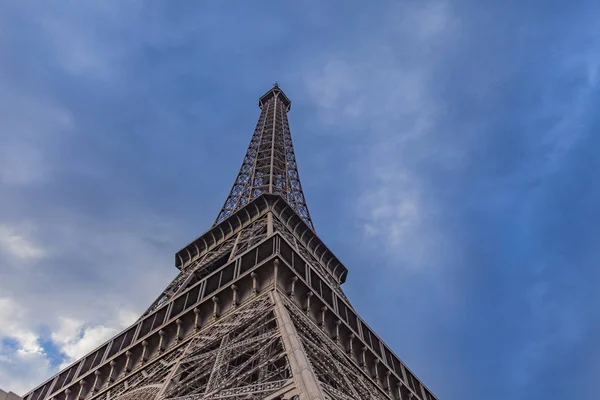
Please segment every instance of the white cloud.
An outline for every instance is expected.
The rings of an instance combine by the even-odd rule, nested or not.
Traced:
[[[393,182],[387,181],[373,192],[365,195],[362,200],[365,203],[360,205],[368,210],[364,227],[368,235],[378,238],[384,235],[390,246],[395,248],[404,247],[414,228],[421,221],[422,215],[421,204],[418,191],[414,190],[409,182],[404,182],[401,178]],[[406,189],[399,193],[402,188]]]
[[[4,321],[0,325],[0,337],[9,337],[14,339],[19,343],[18,351],[24,354],[34,353],[43,354],[43,350],[39,344],[37,336],[33,331],[23,327],[22,324],[26,317],[26,311],[16,302],[10,298],[2,297],[0,300],[0,321]]]
[[[0,250],[12,257],[21,260],[36,260],[42,258],[47,255],[47,250],[33,241],[22,233],[17,232],[17,230],[7,225],[0,224]]]
[[[11,391],[16,393],[22,395],[50,376],[54,370],[51,366],[45,354],[36,352],[30,353],[17,351],[17,352],[8,351],[0,346],[0,388],[6,391]],[[6,351],[5,355],[1,354]]]
[[[61,165],[56,162],[65,140],[72,138],[76,129],[75,119],[71,112],[44,94],[18,88],[10,81],[0,79],[0,106],[4,111],[0,124],[0,186],[6,190],[0,198],[0,268],[3,274],[0,283],[0,340],[7,338],[17,345],[0,348],[0,387],[22,394],[57,371],[40,342],[40,332],[55,332],[58,348],[70,361],[94,348],[133,320],[137,315],[168,282],[172,258],[169,254],[157,254],[156,241],[168,241],[171,234],[165,230],[174,228],[164,219],[127,212],[135,221],[120,222],[125,218],[115,217],[116,223],[111,225],[101,218],[89,218],[79,214],[76,207],[61,208],[60,201],[47,212],[40,212],[41,196],[53,192],[39,189],[54,185]],[[118,287],[121,279],[130,277],[141,269],[148,273],[137,277],[136,290],[126,293]],[[89,165],[77,172],[90,178]],[[21,268],[43,262],[43,268]],[[104,296],[107,300],[94,302]]]
[[[393,267],[402,271],[424,273],[431,277],[438,275],[441,268],[451,269],[455,267],[460,256],[453,238],[443,231],[434,202],[424,197],[426,192],[419,182],[415,171],[400,169],[403,167],[397,165],[383,172],[372,170],[371,183],[365,184],[369,189],[361,195],[357,206],[365,235],[371,245],[385,251],[393,262]],[[443,290],[452,290],[447,287]]]
[[[0,388],[22,394],[60,370],[88,353],[109,339],[134,321],[139,314],[130,310],[120,310],[113,320],[108,320],[106,324],[93,325],[86,322],[69,317],[59,317],[56,329],[52,332],[50,337],[58,351],[65,356],[64,361],[58,366],[51,365],[46,350],[41,346],[39,332],[34,329],[31,314],[24,306],[19,304],[12,298],[0,298],[0,339],[8,338],[16,342],[16,347],[0,345]],[[65,307],[57,312],[69,312],[69,308]]]
[[[91,325],[83,321],[67,317],[60,317],[58,329],[51,333],[51,338],[55,344],[66,357],[59,369],[63,368],[82,357],[115,335],[124,328],[130,325],[137,320],[139,314],[130,310],[121,310],[117,313],[115,321],[108,322],[112,326],[98,325]]]
[[[137,312],[130,310],[120,310],[118,313],[118,320],[121,327],[123,328],[127,327],[131,325],[136,321],[137,321],[140,316],[141,315]]]
[[[0,388],[24,393],[65,366],[83,356],[135,321],[177,271],[171,267],[172,254],[158,249],[157,243],[169,240],[173,226],[166,220],[148,216],[133,218],[138,222],[121,220],[113,223],[80,216],[75,211],[61,213],[60,226],[39,219],[33,236],[43,238],[55,251],[50,252],[30,238],[32,230],[28,224],[20,224],[18,230],[3,224],[0,233],[0,262],[4,265],[11,258],[27,256],[32,261],[44,260],[44,270],[17,269],[0,282],[0,293],[11,295],[0,300],[0,339],[7,337],[18,343],[17,349],[8,348],[0,352]],[[65,356],[61,365],[51,365],[47,354],[40,344],[40,332],[48,332],[56,350]],[[66,275],[71,282],[62,282]],[[133,288],[130,283],[133,279],[136,283]],[[27,274],[35,274],[34,280]]]
[[[16,348],[7,348],[0,344],[0,387],[5,390],[10,390],[21,395],[51,374],[52,370],[46,354],[40,344],[37,333],[27,325],[28,312],[12,298],[1,297],[0,302],[0,339],[7,338],[16,341]]]
[[[65,317],[60,317],[59,322],[59,328],[53,332],[52,331],[51,337],[54,342],[61,345],[74,341],[81,336],[81,331],[83,327],[83,323],[77,320]]]
[[[61,351],[66,357],[65,361],[58,367],[61,369],[67,366],[76,360],[82,357],[113,336],[120,330],[100,325],[94,326],[87,326],[84,322],[65,317],[61,317],[58,331],[52,333],[51,338]]]

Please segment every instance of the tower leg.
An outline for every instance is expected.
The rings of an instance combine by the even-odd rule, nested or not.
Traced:
[[[283,342],[286,349],[291,370],[299,392],[300,400],[323,400],[325,399],[316,376],[313,371],[299,339],[298,334],[282,301],[277,290],[272,291],[273,300],[275,305],[274,310],[281,333]]]

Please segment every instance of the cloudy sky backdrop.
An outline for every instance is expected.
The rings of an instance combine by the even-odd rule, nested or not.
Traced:
[[[257,99],[277,80],[293,102],[290,120],[305,195],[318,233],[350,270],[345,290],[360,314],[442,400],[597,399],[600,379],[600,245],[600,157],[600,5],[597,1],[503,0],[306,1],[294,5],[276,1],[252,2],[141,1],[2,1],[0,15],[0,387],[22,394],[133,321],[175,275],[173,253],[210,227],[233,182],[258,116]]]

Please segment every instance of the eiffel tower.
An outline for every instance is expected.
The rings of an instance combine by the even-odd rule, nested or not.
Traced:
[[[373,400],[396,399],[432,400],[437,399],[358,315],[342,291],[348,270],[316,235],[301,186],[287,118],[292,103],[276,83],[259,101],[260,116],[236,180],[212,228],[175,254],[175,264],[180,272],[137,322],[25,395],[23,400],[154,400],[249,399],[278,400]]]

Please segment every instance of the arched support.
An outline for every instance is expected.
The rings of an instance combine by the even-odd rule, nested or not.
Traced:
[[[257,274],[254,272],[251,273],[252,283],[252,293],[253,295],[257,295],[258,294],[257,283]]]
[[[310,310],[310,302],[311,298],[313,295],[313,293],[309,291],[308,293],[307,291],[305,303],[305,307],[304,309],[305,313],[309,314]]]
[[[148,346],[149,344],[147,340],[143,340],[141,344],[143,349],[142,351],[141,362],[143,363],[147,361],[148,359],[147,353],[148,351]]]
[[[277,287],[278,277],[279,265],[280,261],[277,259],[276,258],[273,262],[273,284],[275,288]]]
[[[131,370],[131,358],[132,354],[131,351],[127,351],[125,354],[126,358],[126,362],[124,370],[123,369],[124,374],[129,373]]]
[[[110,368],[108,377],[107,382],[107,384],[115,381],[114,373],[115,365],[116,367],[116,362],[113,360],[111,360],[109,364]]]
[[[335,321],[335,333],[334,340],[337,342],[335,343],[339,345],[341,344],[340,335],[340,327],[342,322],[339,319]]]
[[[355,334],[354,333],[350,333],[348,343],[347,354],[349,355],[353,355],[354,353],[353,343],[355,336]]]
[[[375,358],[374,367],[374,376],[373,376],[377,384],[380,385],[381,383],[379,372],[379,368],[380,360],[377,358]]]
[[[319,326],[322,328],[326,327],[325,326],[326,312],[327,314],[328,308],[327,306],[322,306],[321,309],[321,318],[319,322]]]
[[[100,389],[99,382],[99,381],[101,374],[100,370],[96,370],[95,372],[94,370],[94,382],[92,386],[92,390],[94,393],[98,391]]]
[[[82,398],[83,400],[84,390],[87,384],[85,380],[83,379],[79,381],[79,388],[77,398],[77,399],[81,400]]]
[[[199,319],[200,309],[196,307],[196,308],[193,309],[194,317],[194,331],[196,331],[200,329],[200,321]]]
[[[232,308],[236,308],[238,304],[238,300],[237,291],[238,288],[237,285],[233,284],[232,286],[231,284],[232,296]]]
[[[366,357],[366,353],[368,349],[366,346],[362,346],[361,349],[360,366],[366,370],[367,370]]]
[[[183,322],[181,319],[177,319],[176,322],[177,329],[176,334],[176,342],[180,342],[183,338],[182,333],[182,326]]]
[[[216,296],[212,298],[213,304],[213,315],[212,313],[213,320],[214,320],[218,319],[219,315],[219,306],[218,308],[219,302],[219,300]]]
[[[386,370],[385,375],[385,386],[384,388],[390,397],[392,397],[391,384],[390,380],[391,372],[390,370]]]
[[[165,331],[161,329],[159,332],[158,331],[160,339],[159,340],[159,346],[158,350],[160,354],[161,353],[164,351],[164,340],[166,333]]]
[[[297,280],[298,282],[298,277],[294,275],[290,282],[290,290],[288,294],[290,298],[293,298],[295,294],[295,287]]]

